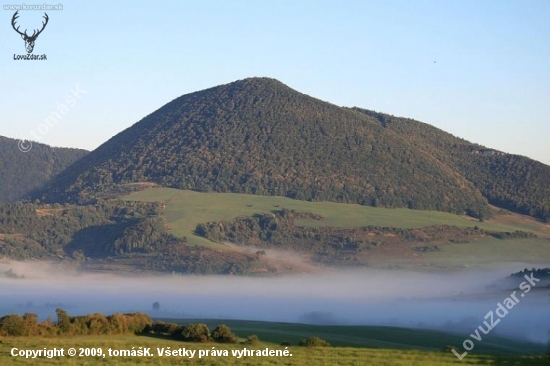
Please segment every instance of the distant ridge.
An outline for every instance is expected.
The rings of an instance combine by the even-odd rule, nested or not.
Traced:
[[[59,175],[43,189],[32,195],[48,202],[93,202],[102,197],[102,193],[121,183],[150,181],[169,187],[202,191],[233,192],[288,196],[296,199],[350,202],[366,205],[447,211],[482,218],[490,214],[488,199],[495,204],[546,219],[550,218],[549,187],[550,167],[508,154],[485,156],[483,152],[487,149],[452,136],[425,124],[365,110],[344,108],[302,94],[272,78],[249,78],[179,97],[115,136]],[[520,181],[528,175],[536,173],[541,180]],[[518,198],[512,195],[518,189]]]
[[[30,150],[26,152],[21,151],[18,146],[18,140],[0,136],[0,202],[9,202],[18,200],[24,198],[31,191],[41,186],[54,176],[66,168],[80,158],[89,152],[85,150],[69,148],[55,148],[41,143],[33,142],[32,146],[26,143],[25,147],[30,147]]]

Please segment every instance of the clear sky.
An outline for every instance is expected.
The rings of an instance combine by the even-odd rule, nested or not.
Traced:
[[[344,1],[269,0],[225,1],[190,0],[182,1],[104,1],[0,0],[0,135],[22,139],[35,139],[51,145],[92,149],[178,96],[251,76],[266,76],[278,79],[296,90],[338,105],[361,107],[427,122],[465,139],[507,152],[525,155],[550,165],[550,0],[534,0]],[[63,10],[48,10],[49,22],[36,41],[34,55],[47,54],[47,61],[14,60],[14,55],[26,55],[24,42],[10,25],[14,10],[4,10],[4,5],[63,4]],[[73,101],[57,124],[39,131],[39,127],[78,85],[83,92]],[[43,11],[21,10],[17,24],[30,30],[42,24]]]

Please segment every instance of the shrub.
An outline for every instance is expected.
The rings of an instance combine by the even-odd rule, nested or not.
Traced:
[[[254,345],[258,344],[260,340],[258,336],[254,334],[253,335],[249,335],[244,343],[250,345]]]
[[[327,341],[321,338],[315,336],[305,339],[301,339],[298,345],[300,346],[309,347],[329,347],[330,345]]]
[[[228,326],[224,324],[221,324],[213,330],[211,336],[216,342],[225,343],[236,343],[238,338],[236,334],[234,334]]]
[[[190,324],[182,330],[182,334],[183,340],[193,342],[208,342],[209,338],[209,330],[206,324],[199,323],[195,324]]]

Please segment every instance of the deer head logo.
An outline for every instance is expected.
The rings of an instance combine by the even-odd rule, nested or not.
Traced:
[[[19,25],[16,29],[16,20],[19,16],[18,15],[18,11],[12,16],[12,26],[15,31],[20,34],[22,38],[25,42],[25,46],[28,54],[32,53],[34,48],[35,42],[37,38],[47,25],[49,19],[47,14],[45,12],[45,22],[42,22],[43,25],[41,30],[35,30],[31,36],[27,35],[27,30],[23,33],[19,31]]]

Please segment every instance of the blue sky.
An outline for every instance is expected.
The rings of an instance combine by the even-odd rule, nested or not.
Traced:
[[[251,76],[273,77],[306,94],[343,106],[356,106],[420,120],[472,141],[503,151],[525,155],[550,165],[550,0],[384,1],[228,1],[64,1],[0,0],[1,5],[40,4],[63,4],[63,10],[48,11],[49,23],[36,42],[34,54],[47,54],[47,61],[14,60],[14,55],[26,54],[23,41],[10,25],[14,11],[0,8],[0,135],[22,139],[35,139],[51,145],[92,149],[178,96]],[[57,123],[43,133],[37,130],[77,86],[84,91]],[[44,11],[21,10],[18,22],[22,29],[39,27]]]

